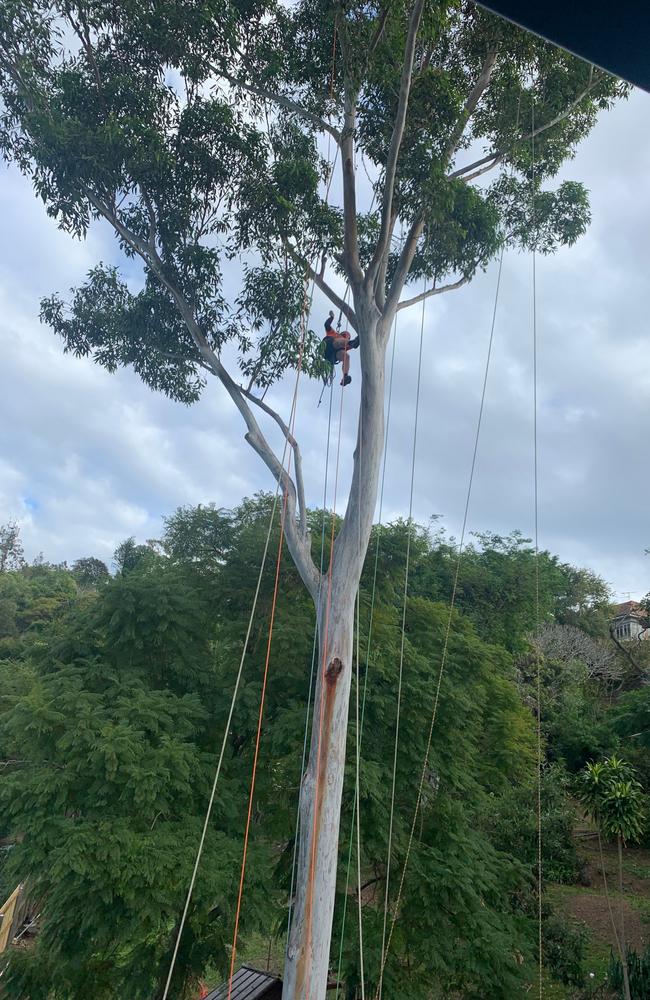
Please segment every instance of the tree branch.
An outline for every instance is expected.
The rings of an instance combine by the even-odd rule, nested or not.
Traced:
[[[355,311],[345,300],[338,295],[324,279],[322,272],[316,272],[309,262],[301,256],[295,248],[287,241],[283,239],[283,244],[290,257],[304,269],[305,273],[327,297],[336,308],[345,315],[353,329],[357,330],[357,319]]]
[[[627,646],[620,642],[616,636],[615,633],[614,627],[610,625],[609,631],[611,640],[630,662],[637,672],[640,677],[643,673],[643,669],[635,660]]]
[[[418,31],[422,15],[424,0],[415,0],[410,16],[404,55],[404,63],[402,72],[397,110],[387,157],[381,209],[381,225],[376,249],[366,274],[366,281],[369,287],[374,284],[381,262],[388,252],[392,230],[391,223],[394,218],[392,208],[399,155],[405,129],[407,112],[412,80],[414,57]]]
[[[598,84],[602,81],[603,77],[599,76],[596,80],[593,80],[585,90],[571,102],[565,110],[557,115],[550,121],[518,139],[509,146],[485,156],[465,166],[454,171],[448,175],[448,179],[454,179],[464,177],[464,175],[482,166],[497,157],[502,158],[510,153],[521,143],[527,142],[565,120],[588,95],[594,88]]]
[[[270,91],[263,87],[249,83],[231,75],[211,64],[210,69],[218,76],[226,80],[233,86],[241,88],[245,91],[284,108],[310,122],[321,131],[329,133],[340,146],[341,140],[341,132],[320,116],[307,110],[290,98]]]
[[[454,282],[443,286],[433,287],[409,299],[399,302],[397,306],[397,311],[403,310],[428,299],[433,296],[445,293],[460,288],[470,281],[469,276],[465,276]]]
[[[404,243],[383,312],[384,318],[388,320],[385,328],[389,329],[392,322],[393,315],[397,310],[398,305],[405,282],[408,275],[417,249],[417,245],[424,228],[424,217],[421,212],[414,220]]]
[[[301,452],[297,441],[284,421],[276,411],[261,399],[257,397],[247,389],[242,388],[241,390],[248,400],[252,402],[270,416],[280,428],[287,442],[293,450],[298,506],[300,516],[299,521],[301,531],[304,537],[307,532],[307,517]]]
[[[341,142],[342,176],[343,182],[344,242],[344,262],[351,284],[361,284],[364,278],[359,259],[356,198],[355,151],[356,107],[357,93],[350,80],[346,78],[344,93],[344,126]]]
[[[447,145],[445,153],[445,162],[449,163],[453,156],[463,135],[464,131],[482,96],[488,88],[496,60],[497,52],[497,46],[489,46],[478,78],[468,96],[462,111]]]
[[[415,256],[417,245],[424,229],[425,219],[422,210],[413,221],[402,250],[384,309],[384,316],[392,320],[392,315],[400,308],[405,308],[407,304],[399,305],[399,300]],[[497,48],[491,45],[487,52],[478,78],[467,98],[462,112],[446,149],[446,157],[447,161],[451,158],[463,134],[465,128],[489,84],[496,59]],[[409,304],[423,299],[416,296],[413,300],[408,300]]]
[[[498,154],[491,162],[469,174],[460,178],[463,182],[467,183],[492,170],[502,162],[504,156]]]
[[[373,55],[379,45],[384,32],[386,23],[391,5],[388,1],[381,14],[375,31],[371,39],[368,51],[370,55]]]
[[[85,190],[86,195],[93,206],[114,228],[118,233],[138,254],[152,270],[170,293],[200,355],[202,364],[215,375],[225,388],[239,411],[246,425],[247,431],[245,438],[286,492],[287,515],[284,527],[288,545],[297,568],[312,597],[316,600],[319,586],[320,575],[312,560],[308,533],[299,528],[296,518],[297,491],[292,479],[269,445],[244,397],[243,391],[234,381],[210,346],[194,316],[193,310],[181,292],[167,275],[157,251],[131,231],[108,206],[91,191]]]

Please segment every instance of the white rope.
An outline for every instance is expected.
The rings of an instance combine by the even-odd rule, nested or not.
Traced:
[[[377,995],[381,1000],[383,987],[383,978],[386,954],[386,939],[390,885],[397,767],[399,746],[401,705],[402,699],[406,614],[407,608],[411,544],[413,527],[412,523],[414,484],[417,444],[424,330],[426,310],[426,298],[423,298],[421,316],[413,437],[409,502],[408,525],[402,615],[400,654],[399,660],[397,702],[389,823],[382,937],[381,965]]]
[[[333,398],[333,378],[330,387],[330,392],[323,496],[320,565],[320,572],[317,603],[319,606],[322,590],[325,543],[327,493],[328,485],[329,460],[331,437],[331,425]],[[318,644],[318,621],[316,616],[313,639],[309,682],[308,699],[306,711],[300,774],[300,781],[301,785],[305,769],[308,741],[311,703],[314,683]],[[287,926],[287,941],[289,938],[293,912],[295,881],[297,869],[297,860],[300,829],[300,795],[299,797],[296,812],[292,866],[289,900],[289,908]]]
[[[255,591],[240,661],[218,760],[193,869],[165,986],[162,1000],[167,1000],[182,935],[185,925],[193,893],[214,803],[238,693],[242,676],[264,571],[276,511],[279,492],[279,482],[277,483],[272,510]],[[285,450],[282,463],[283,468],[288,442],[285,442]]]
[[[416,801],[407,848],[389,934],[382,960],[382,977],[399,912],[399,908],[412,848],[419,809],[421,803],[439,702],[442,681],[446,664],[451,627],[458,585],[460,568],[463,551],[477,458],[492,352],[501,281],[504,250],[502,246],[500,255],[492,318],[479,411],[471,463],[463,520],[457,555],[453,585],[441,659],[427,741]],[[378,989],[375,1000],[379,998],[380,994]]]
[[[532,263],[532,342],[533,364],[533,399],[534,513],[535,588],[536,641],[537,759],[537,871],[538,915],[538,988],[539,1000],[543,999],[543,943],[542,920],[543,884],[542,857],[542,756],[541,702],[540,607],[539,542],[538,463],[538,383],[537,360],[536,234],[535,191],[536,156],[535,143],[535,100],[533,91],[531,109],[531,156],[532,160],[531,193],[531,220],[533,232]]]
[[[356,597],[356,676],[355,699],[355,801],[356,823],[357,859],[357,883],[358,929],[360,972],[361,1000],[365,1000],[365,982],[363,936],[361,871],[361,815],[360,792],[360,747],[361,743],[359,701],[360,703],[360,656],[359,652],[360,640],[359,614],[360,608],[360,579]],[[363,482],[363,408],[360,406],[359,435],[359,483]],[[358,557],[361,558],[361,506],[360,498],[357,505],[358,517]]]
[[[226,749],[236,702],[239,690],[263,577],[277,507],[280,488],[280,478],[278,478],[259,572],[240,661],[222,742],[194,865],[168,972],[162,999],[167,1000],[182,936],[185,926],[202,856]],[[289,428],[293,431],[297,404],[299,380],[301,372],[299,367],[297,371],[289,421]],[[289,466],[291,457],[289,449],[289,439],[285,437],[281,466],[282,471],[289,452]],[[312,281],[311,295],[304,320],[303,337],[314,292],[314,282]]]
[[[321,536],[320,571],[318,593],[316,606],[319,607],[322,593],[324,561],[327,499],[330,448],[331,442],[331,427],[333,400],[334,378],[332,377],[330,384],[330,391],[323,498],[323,514]],[[313,637],[308,696],[303,737],[303,745],[300,774],[300,788],[304,776],[306,763],[312,693],[314,688],[316,657],[318,646],[318,615],[316,615]],[[294,834],[294,841],[287,927],[287,941],[290,931],[293,911],[295,882],[297,870],[298,847],[300,832],[300,794],[296,810],[296,820]],[[344,297],[346,303],[350,290],[348,284]],[[312,282],[312,299],[315,286]]]
[[[373,628],[377,575],[383,512],[387,450],[390,425],[397,326],[397,318],[394,324],[387,406],[386,425],[385,429],[378,516],[377,535],[371,596],[366,654],[366,668],[361,709],[359,741],[362,745],[363,737],[367,691],[369,663]],[[355,794],[348,852],[339,952],[335,1000],[339,1000],[343,957],[343,947],[347,914],[347,902],[349,889],[354,832],[357,802]]]

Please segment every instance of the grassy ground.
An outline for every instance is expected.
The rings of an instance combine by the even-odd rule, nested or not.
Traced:
[[[616,846],[603,844],[602,864],[595,828],[582,819],[576,827],[575,835],[579,854],[585,865],[585,886],[565,886],[555,885],[548,888],[549,896],[559,910],[586,929],[588,936],[585,967],[588,977],[588,987],[596,996],[603,997],[611,950],[616,951],[616,942],[610,914],[610,907],[618,931],[622,908],[627,944],[640,953],[646,948],[650,939],[650,851],[629,846],[624,852],[623,869],[623,895],[618,890],[618,862]],[[576,992],[549,982],[543,995],[550,1000],[573,1000]]]

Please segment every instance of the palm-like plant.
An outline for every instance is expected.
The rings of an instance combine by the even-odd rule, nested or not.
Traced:
[[[623,847],[627,842],[639,840],[644,828],[645,818],[641,784],[636,780],[634,770],[626,761],[613,755],[604,761],[587,764],[578,777],[576,792],[578,799],[597,824],[604,884],[607,893],[606,875],[603,861],[601,833],[609,840],[616,840],[618,851],[618,864],[620,907],[620,926],[618,932],[613,917],[608,896],[608,906],[623,971],[625,998],[631,1000],[627,962],[624,916],[623,881]]]

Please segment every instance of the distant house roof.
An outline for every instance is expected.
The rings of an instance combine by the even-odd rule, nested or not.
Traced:
[[[614,610],[614,617],[645,617],[646,613],[642,605],[636,601],[631,600],[615,605]]]
[[[282,983],[280,979],[267,973],[261,972],[249,966],[244,965],[237,971],[232,980],[230,995],[230,1000],[257,1000],[262,997],[266,1000],[280,1000],[282,991]],[[208,994],[205,1000],[228,1000],[228,982]]]

